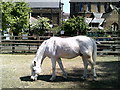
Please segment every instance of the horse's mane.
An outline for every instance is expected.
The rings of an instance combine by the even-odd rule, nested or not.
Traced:
[[[36,56],[40,56],[44,54],[46,46],[46,44],[47,40],[46,40],[39,46],[39,50],[38,48]]]

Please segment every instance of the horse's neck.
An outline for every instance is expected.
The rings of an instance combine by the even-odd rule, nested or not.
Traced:
[[[36,59],[39,65],[40,64],[41,64],[44,57],[46,45],[43,43],[42,44],[39,48],[36,54],[37,59]]]

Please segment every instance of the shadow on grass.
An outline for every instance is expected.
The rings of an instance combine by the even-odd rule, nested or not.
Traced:
[[[120,88],[120,77],[119,79],[120,75],[120,67],[119,69],[120,65],[120,61],[113,61],[109,62],[97,62],[96,66],[97,65],[98,66],[97,69],[97,74],[98,78],[97,82],[87,83],[89,84],[88,88],[112,88],[116,89]]]
[[[20,80],[23,81],[27,81],[31,82],[34,81],[30,79],[30,76],[23,76],[25,77],[20,77]]]
[[[90,70],[88,70],[88,79],[82,83],[80,80],[80,83],[76,83],[79,85],[76,87],[80,88],[84,87],[85,88],[112,88],[116,89],[120,88],[120,61],[111,61],[109,62],[98,62],[96,63],[97,67],[96,69],[97,75],[98,76],[96,81],[92,81],[91,78],[92,75],[90,74]],[[74,68],[71,75],[72,75],[72,74],[77,76],[77,77],[82,75],[81,72],[82,71],[78,68]]]
[[[83,69],[78,68],[80,69],[76,68],[78,69],[74,69],[72,70],[67,72],[68,76],[67,79],[66,79],[61,76],[56,76],[56,78],[53,82],[79,82],[84,80],[81,80],[80,76],[81,77],[83,73]],[[38,80],[46,81],[47,82],[51,82],[49,79],[50,79],[52,75],[39,75],[37,79]],[[24,76],[19,78],[21,79],[19,80],[23,81],[27,81],[32,82],[32,79],[31,81],[30,76]],[[62,73],[62,72],[61,71],[61,73]]]
[[[96,68],[98,79],[97,77],[97,81],[93,81],[90,79],[92,75],[90,73],[89,75],[90,71],[89,69],[88,71],[88,75],[89,77],[87,78],[89,79],[83,82],[80,78],[81,77],[83,73],[83,69],[75,68],[74,68],[70,71],[68,71],[68,77],[69,78],[65,79],[61,76],[57,76],[56,80],[53,82],[72,82],[77,84],[77,88],[83,88],[81,87],[90,88],[120,88],[120,63],[119,61],[113,61],[109,62],[97,62],[97,68]],[[50,82],[49,80],[51,77],[51,75],[39,75],[38,78],[38,80],[44,80],[42,81]],[[25,77],[20,77],[21,81],[33,81],[30,78],[30,76],[23,76]]]
[[[72,76],[71,77],[69,73],[68,75],[68,77],[69,78],[65,79],[61,76],[57,76],[55,80],[53,82],[76,82],[81,81],[80,77],[76,76],[77,75]],[[38,80],[46,81],[47,82],[51,82],[49,79],[51,78],[51,75],[39,75],[37,79]],[[33,82],[34,81],[30,79],[30,76],[23,76],[25,77],[20,77],[20,80],[23,81]]]

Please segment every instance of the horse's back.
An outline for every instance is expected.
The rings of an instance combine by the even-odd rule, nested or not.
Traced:
[[[47,47],[47,51],[49,51],[49,56],[53,56],[65,58],[72,58],[78,56],[87,52],[92,52],[93,50],[91,38],[90,38],[86,36],[77,36],[73,37],[64,38],[58,37],[52,37],[46,42],[48,42]]]
[[[63,38],[59,37],[51,37],[50,40],[61,41],[67,41],[68,42],[72,40],[76,40],[85,41],[91,38],[87,37],[88,36],[76,36],[74,37],[67,37]]]
[[[55,55],[53,56],[64,58],[71,58],[75,57],[79,55],[79,46],[75,39],[71,38],[73,37],[66,38],[56,37],[52,37],[48,40],[47,51],[49,51],[50,55],[49,53],[49,56]]]
[[[57,37],[51,37],[49,40],[50,44],[52,42],[56,43],[56,45],[63,46],[68,46],[75,47],[73,46],[77,47],[76,46],[78,47],[78,45],[82,47],[85,46],[88,48],[91,47],[96,46],[92,44],[96,44],[94,40],[92,38],[85,36],[76,36],[74,37],[69,37],[65,38]]]

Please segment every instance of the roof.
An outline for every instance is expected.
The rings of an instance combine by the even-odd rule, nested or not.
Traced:
[[[59,3],[55,2],[54,3],[44,2],[28,2],[29,6],[32,8],[59,8]]]
[[[101,18],[103,14],[104,13],[97,13],[93,12],[94,16],[97,18]]]
[[[70,2],[119,2],[120,0],[70,0]]]
[[[59,8],[60,6],[60,0],[26,0],[24,1],[28,2],[29,6],[32,8]]]
[[[59,8],[60,6],[61,0],[25,0],[23,1],[28,2],[29,6],[29,7],[34,8]],[[14,0],[11,2],[19,2],[24,0]],[[4,2],[11,1],[9,0],[1,0]]]
[[[92,18],[85,18],[85,21],[88,25],[92,20]]]
[[[29,2],[60,2],[62,0],[2,0],[3,2],[8,1],[18,2],[22,1]]]
[[[93,23],[99,23],[100,26],[103,22],[105,20],[103,19],[105,18],[95,18],[90,22]]]

